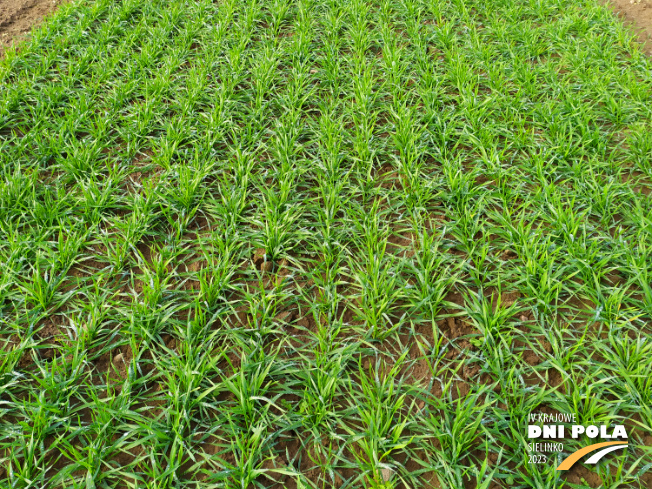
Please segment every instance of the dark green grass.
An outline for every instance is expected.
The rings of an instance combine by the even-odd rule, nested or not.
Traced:
[[[9,52],[0,68],[0,420],[0,486],[13,488],[42,487],[243,487],[480,487],[648,487],[652,440],[652,183],[652,65],[612,13],[594,1],[293,0],[283,1],[99,1],[66,6],[15,53]],[[556,473],[562,454],[539,466],[528,463],[525,435],[529,412],[574,412],[582,423],[628,424],[630,446],[625,453],[611,455],[597,466]],[[584,439],[566,444],[567,453],[589,442]]]

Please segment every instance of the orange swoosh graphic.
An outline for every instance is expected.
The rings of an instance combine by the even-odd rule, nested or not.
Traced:
[[[558,466],[556,470],[567,470],[571,468],[577,461],[585,455],[599,448],[615,445],[627,445],[626,442],[604,442],[590,445],[581,449],[580,449],[569,456]]]

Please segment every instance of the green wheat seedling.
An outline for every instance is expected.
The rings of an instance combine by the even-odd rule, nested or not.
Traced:
[[[375,370],[370,367],[368,373],[360,366],[359,374],[361,393],[367,402],[357,406],[356,412],[361,433],[347,425],[344,426],[350,436],[350,442],[356,445],[352,449],[360,471],[359,479],[364,478],[371,487],[393,487],[389,483],[392,473],[399,470],[399,466],[394,462],[396,456],[407,448],[413,438],[409,436],[409,419],[402,413],[406,410],[411,412],[412,406],[406,406],[407,394],[398,378],[399,362],[390,368],[381,360],[376,365]],[[398,360],[403,360],[407,354],[403,353]]]

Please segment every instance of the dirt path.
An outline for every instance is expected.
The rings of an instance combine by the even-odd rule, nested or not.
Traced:
[[[4,50],[14,42],[23,37],[48,14],[54,11],[57,7],[63,3],[63,0],[0,0],[0,57],[4,52]]]
[[[606,3],[611,3],[614,9],[633,29],[637,34],[640,40],[644,45],[644,51],[650,56],[652,56],[652,0],[610,0]]]

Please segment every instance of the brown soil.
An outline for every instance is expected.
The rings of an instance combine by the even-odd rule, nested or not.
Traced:
[[[32,27],[39,24],[45,16],[56,10],[59,6],[69,0],[0,0],[0,57],[2,56],[6,48],[22,38],[30,31]]]
[[[644,52],[648,55],[652,56],[652,0],[610,0],[606,2],[611,4],[614,11],[630,25],[643,45]]]

